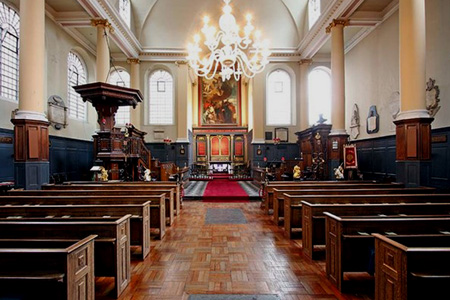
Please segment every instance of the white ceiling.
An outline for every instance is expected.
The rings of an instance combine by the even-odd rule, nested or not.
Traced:
[[[71,35],[95,54],[96,30],[90,26],[90,19],[97,17],[108,18],[116,28],[116,33],[110,44],[112,52],[117,56],[128,57],[146,53],[183,52],[187,44],[195,33],[199,32],[203,24],[202,20],[204,15],[209,15],[211,19],[211,24],[217,25],[224,4],[222,0],[132,0],[132,29],[125,29],[118,13],[118,0],[46,0],[47,13]],[[246,13],[252,13],[254,26],[262,31],[264,38],[269,39],[274,53],[292,53],[298,51],[303,56],[299,46],[305,41],[317,39],[317,35],[322,35],[320,42],[314,44],[314,52],[324,56],[329,55],[330,49],[329,35],[325,35],[323,25],[312,27],[317,32],[309,32],[307,18],[307,6],[308,0],[230,0],[234,15],[238,23],[244,25]],[[350,26],[346,27],[344,34],[346,46],[351,46],[378,24],[394,9],[398,8],[398,0],[328,0],[322,1],[322,5],[329,5],[322,8],[323,14],[317,23],[327,24],[329,18],[343,17],[350,20]],[[335,14],[343,4],[347,5],[337,17]],[[20,0],[10,0],[18,8]]]
[[[145,0],[137,0],[133,2],[133,11],[140,11],[135,23],[137,36],[143,48],[152,49],[184,49],[195,33],[200,31],[203,24],[203,16],[208,15],[211,19],[211,24],[217,24],[222,12],[223,2],[218,0],[189,0],[163,0],[151,1],[150,5]],[[253,25],[262,31],[264,37],[269,39],[273,48],[295,49],[303,35],[306,14],[307,0],[233,0],[231,3],[236,20],[241,26],[245,25],[245,15],[250,12],[253,16]]]

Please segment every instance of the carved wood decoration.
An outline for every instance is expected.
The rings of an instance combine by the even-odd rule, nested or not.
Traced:
[[[328,170],[327,162],[329,158],[328,146],[329,142],[329,134],[331,129],[331,125],[325,124],[319,124],[300,132],[296,132],[298,139],[297,143],[299,144],[301,156],[303,157],[302,165],[301,167],[304,174],[310,179],[318,179],[322,180],[327,178]],[[313,169],[316,169],[316,175],[313,174]]]
[[[139,176],[138,167],[144,167],[150,170],[150,151],[144,146],[144,136],[146,133],[138,130],[131,125],[127,127],[125,132],[121,132],[120,128],[115,128],[115,115],[119,106],[131,106],[136,107],[137,103],[142,102],[143,97],[139,90],[127,88],[101,82],[97,82],[74,87],[75,91],[79,93],[84,101],[91,102],[97,112],[100,129],[94,136],[94,154],[98,164],[100,163],[109,171],[111,180],[139,180]]]

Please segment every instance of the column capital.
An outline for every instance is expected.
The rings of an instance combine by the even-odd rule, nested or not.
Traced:
[[[112,33],[113,31],[113,29],[111,23],[106,19],[91,19],[91,26],[98,27],[98,26],[102,26],[109,29]]]
[[[311,65],[313,61],[312,59],[302,59],[299,61],[299,65]]]
[[[136,64],[140,64],[140,59],[138,58],[127,58],[127,63],[131,64],[135,63]]]
[[[178,68],[180,65],[188,65],[188,62],[185,60],[179,60],[175,62],[175,64]]]
[[[338,19],[333,19],[333,20],[326,29],[326,33],[330,33],[332,28],[336,26],[341,25],[344,27],[348,25],[349,21],[348,20]]]

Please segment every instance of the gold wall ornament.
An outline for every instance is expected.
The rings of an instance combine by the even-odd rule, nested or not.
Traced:
[[[98,26],[102,26],[106,29],[109,29],[109,32],[112,33],[114,32],[114,30],[110,22],[106,19],[91,19],[91,26],[97,27]]]
[[[428,82],[426,84],[426,109],[427,109],[430,116],[433,117],[436,115],[440,108],[439,104],[440,100],[439,95],[440,97],[440,90],[438,85],[435,85],[436,80],[429,78]]]
[[[326,29],[326,33],[330,33],[331,32],[331,28],[337,26],[337,25],[341,25],[345,27],[346,26],[350,23],[349,22],[348,20],[337,19],[333,19],[333,20]]]
[[[313,60],[311,59],[302,59],[299,61],[299,65],[305,64],[310,65],[312,64]]]
[[[140,59],[138,58],[127,58],[127,63],[131,64],[133,63],[140,64]]]

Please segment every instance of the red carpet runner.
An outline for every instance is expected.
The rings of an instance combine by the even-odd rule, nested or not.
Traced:
[[[232,181],[225,179],[216,179],[209,182],[208,183],[203,195],[203,201],[208,202],[249,202],[249,196],[245,191],[236,181]]]

